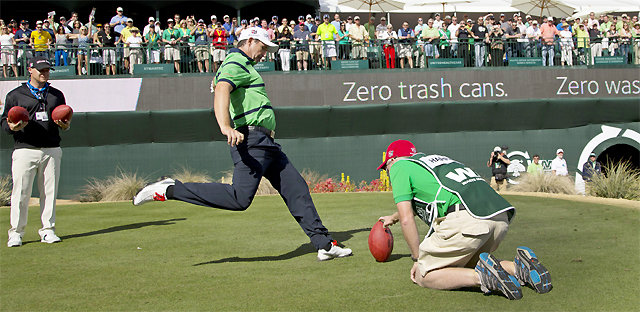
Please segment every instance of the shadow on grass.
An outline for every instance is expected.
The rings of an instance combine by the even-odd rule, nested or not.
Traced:
[[[135,223],[131,224],[116,226],[94,231],[63,236],[59,237],[63,240],[81,237],[83,237],[104,234],[121,231],[141,228],[149,226],[157,226],[170,225],[175,224],[176,221],[183,221],[187,218],[176,218],[174,219],[162,220],[156,221]],[[24,244],[36,242],[40,241],[30,241],[28,242],[24,242]]]
[[[315,253],[316,250],[311,243],[307,243],[301,245],[294,250],[280,255],[270,256],[248,257],[231,257],[194,264],[193,266],[197,266],[209,264],[243,262],[250,262],[273,261],[287,260],[307,254]],[[348,241],[355,234],[361,232],[367,232],[371,230],[371,227],[338,232],[331,232],[332,237],[340,242]]]

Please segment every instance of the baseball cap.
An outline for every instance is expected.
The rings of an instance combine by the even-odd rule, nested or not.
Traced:
[[[48,59],[44,57],[39,56],[31,59],[29,63],[29,68],[34,68],[38,70],[47,69],[55,70],[52,68],[51,64]]]
[[[303,17],[302,15],[297,18],[299,19],[297,20],[304,19],[304,15]]]
[[[150,22],[154,21],[152,22],[155,22],[155,18],[153,17],[149,17],[148,21]]]
[[[133,22],[133,19],[132,18],[128,18],[127,21],[128,22]]]
[[[119,12],[123,12],[123,8],[122,7],[118,7],[116,11]]]
[[[273,19],[278,20],[279,19],[277,15],[273,15],[275,16],[272,16],[272,20],[275,20]]]
[[[563,153],[564,153],[563,149],[559,148],[558,150],[557,148],[556,154]]]
[[[503,13],[501,13],[500,16],[503,17],[506,15]]]
[[[502,149],[498,146],[496,146],[493,151],[496,152],[500,152],[501,150]]]
[[[258,27],[251,27],[241,32],[240,36],[238,39],[239,41],[246,40],[250,38],[256,39],[260,41],[268,47],[268,52],[275,53],[278,49],[278,45],[270,41],[269,36],[266,30]]]
[[[202,19],[200,19],[196,22],[199,24],[204,24],[204,20]]]
[[[323,20],[325,18],[327,18],[328,20],[329,16],[328,14],[324,14],[323,16]]]
[[[508,146],[504,145],[501,147],[502,151],[504,151],[508,150]]]
[[[533,24],[537,24],[539,23],[535,20],[531,23]]]
[[[246,19],[242,19],[241,21],[241,25],[244,24],[248,24],[247,20]]]
[[[594,153],[590,153],[589,157],[596,157],[598,156]]]
[[[382,21],[386,21],[386,18],[385,17],[381,17],[380,20]]]
[[[308,19],[309,19],[313,18],[311,14],[307,14],[306,17]]]
[[[290,21],[289,25],[290,23],[290,25],[294,25],[297,23],[294,21]]]
[[[315,19],[316,21],[320,21],[322,19],[318,16],[316,16]]]
[[[211,15],[210,19],[213,20],[213,19],[217,19],[217,16],[215,15]]]
[[[388,160],[399,157],[410,156],[414,156],[417,152],[415,147],[410,141],[404,140],[396,140],[389,145],[387,149],[385,154],[385,158],[381,165],[376,169],[379,170],[386,166]]]
[[[174,20],[170,18],[167,20],[167,23],[174,23]]]
[[[40,20],[38,20],[37,22],[36,20],[36,25],[41,25],[44,23]]]
[[[229,18],[229,15],[225,15],[224,14],[223,19]]]
[[[352,19],[356,20],[360,20],[360,17],[358,16],[356,16]]]
[[[27,20],[21,20],[21,22],[19,23],[24,24],[29,24],[29,21]]]
[[[440,16],[440,13],[436,13],[435,16]],[[382,18],[381,17],[381,19],[382,19]]]

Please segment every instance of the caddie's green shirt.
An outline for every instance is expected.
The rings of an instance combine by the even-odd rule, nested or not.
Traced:
[[[249,125],[265,127],[270,130],[275,130],[276,125],[274,112],[266,92],[264,81],[253,66],[256,62],[239,49],[235,48],[229,50],[229,53],[221,65],[215,78],[215,83],[222,81],[229,83],[233,88],[230,95],[230,114],[236,128]]]
[[[454,204],[461,203],[465,205],[470,214],[476,218],[485,219],[490,218],[502,212],[508,212],[510,220],[513,216],[516,209],[497,193],[478,175],[471,169],[456,161],[442,155],[427,155],[420,153],[411,157],[403,158],[394,163],[390,169],[390,179],[393,189],[394,199],[396,203],[407,200],[411,200],[413,209],[417,216],[430,226],[436,218],[445,216],[447,208]]]

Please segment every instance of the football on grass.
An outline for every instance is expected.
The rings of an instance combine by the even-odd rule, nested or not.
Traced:
[[[16,123],[20,121],[28,122],[29,120],[29,114],[26,108],[18,106],[13,106],[9,111],[7,117],[10,122],[15,123]]]
[[[52,119],[55,121],[60,120],[64,122],[66,122],[70,120],[73,114],[73,111],[70,106],[64,105],[60,105],[56,107],[55,108],[52,113]]]
[[[392,252],[393,248],[394,240],[391,231],[388,227],[384,227],[382,221],[378,221],[373,227],[370,232],[368,240],[369,249],[374,258],[379,262],[383,262],[387,261]]]

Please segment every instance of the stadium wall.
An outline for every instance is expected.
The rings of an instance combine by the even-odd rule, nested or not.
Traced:
[[[332,176],[338,176],[342,172],[350,176],[353,181],[370,180],[379,176],[375,169],[381,160],[382,153],[391,141],[402,138],[412,140],[420,151],[447,155],[466,163],[486,178],[491,173],[485,164],[493,147],[497,145],[509,145],[514,171],[520,162],[523,169],[534,154],[540,154],[544,165],[548,168],[557,148],[563,148],[572,175],[592,151],[598,153],[615,144],[628,144],[640,150],[640,107],[638,97],[604,99],[560,99],[444,102],[377,104],[344,106],[286,107],[276,108],[277,123],[276,138],[297,168],[306,168]],[[170,173],[182,166],[205,171],[217,179],[232,166],[226,141],[220,133],[211,109],[122,112],[80,112],[75,114],[72,129],[63,133],[63,155],[60,198],[73,198],[91,177],[102,178],[117,173],[118,168],[153,178]],[[10,175],[12,139],[7,133],[0,135],[0,175]]]

